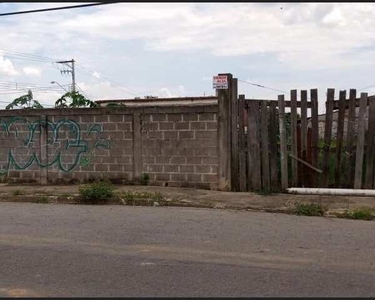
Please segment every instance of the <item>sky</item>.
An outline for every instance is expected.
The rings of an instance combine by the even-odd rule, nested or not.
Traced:
[[[375,3],[191,3],[119,3],[83,8],[20,15],[0,16],[0,108],[31,89],[35,98],[49,108],[71,86],[71,75],[59,72],[68,68],[55,61],[75,59],[77,88],[91,100],[132,98],[153,95],[160,97],[173,97],[214,95],[211,78],[219,73],[232,73],[234,77],[239,79],[239,94],[245,94],[246,98],[277,99],[278,94],[286,94],[287,100],[291,89],[319,89],[319,111],[324,112],[325,94],[327,88],[336,88],[336,98],[340,90],[355,88],[360,92],[375,94],[374,66],[375,62]],[[0,13],[32,9],[72,5],[80,3],[0,3]],[[273,89],[260,88],[245,82],[262,85]],[[58,82],[62,87],[50,81]]]

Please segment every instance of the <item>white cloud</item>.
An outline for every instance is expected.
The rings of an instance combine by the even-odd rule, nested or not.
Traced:
[[[164,87],[160,89],[158,93],[158,96],[161,98],[166,98],[175,97],[177,96],[173,95],[169,89],[165,87]]]
[[[25,75],[30,76],[35,76],[40,77],[41,75],[41,70],[39,68],[31,66],[27,66],[23,68],[23,71]]]
[[[100,79],[101,77],[100,73],[96,72],[95,71],[92,75],[97,78]]]
[[[372,31],[375,25],[375,3],[286,3],[282,4],[230,3],[223,4],[169,3],[148,4],[138,3],[119,3],[100,7],[90,14],[77,10],[70,10],[47,14],[39,14],[37,18],[28,19],[28,26],[14,22],[0,29],[1,39],[0,46],[12,44],[15,48],[31,51],[42,48],[48,42],[51,53],[61,56],[66,52],[66,48],[72,49],[69,42],[74,37],[74,45],[89,47],[102,41],[129,40],[139,39],[144,41],[148,50],[157,51],[177,51],[206,50],[217,56],[230,56],[260,54],[275,54],[282,64],[289,64],[296,69],[348,66],[360,63],[355,55],[345,56],[346,53],[358,48],[372,46],[375,42],[375,37]]]
[[[18,73],[15,69],[13,63],[8,59],[4,59],[0,52],[0,74],[2,74],[8,76],[13,76],[18,74]]]
[[[165,51],[174,51],[207,50],[218,56],[230,56],[265,53],[276,54],[282,63],[294,63],[297,69],[300,62],[302,67],[315,68],[323,64],[327,67],[338,66],[336,62],[348,64],[358,63],[354,56],[342,58],[344,54],[354,48],[372,45],[375,41],[372,31],[375,25],[375,8],[374,4],[342,3],[306,3],[296,4],[288,3],[280,5],[260,5],[248,3],[213,4],[163,4],[120,4],[106,7],[91,14],[78,16],[65,21],[60,24],[61,30],[83,34],[93,37],[121,40],[141,39],[145,40],[150,50]],[[205,10],[198,8],[203,6]]]
[[[108,76],[117,82],[123,82],[127,85],[142,86],[137,89],[138,96],[151,95],[180,96],[212,92],[211,84],[212,76],[222,68],[236,74],[243,72],[243,78],[254,75],[255,82],[284,90],[301,86],[307,88],[335,84],[353,83],[362,86],[370,85],[375,53],[375,36],[372,29],[375,25],[375,3],[211,3],[157,3],[117,3],[87,10],[81,9],[37,14],[27,17],[27,24],[19,18],[8,18],[0,28],[0,48],[9,48],[24,53],[38,54],[63,60],[73,58],[77,60],[77,80],[82,80],[81,87],[96,99],[127,98],[135,97],[125,88],[120,88],[102,80]],[[0,52],[0,78],[18,75],[17,80],[29,82],[25,74],[36,77],[38,72],[27,70],[29,62],[4,56]],[[48,84],[52,80],[60,80],[58,70],[49,71],[44,66],[38,82]],[[249,86],[253,96],[268,95],[274,97],[275,92]],[[197,56],[204,57],[196,71],[189,70],[190,62],[195,63]],[[149,56],[156,60],[160,55],[165,63],[162,68],[157,64],[150,66]],[[81,64],[95,71],[84,74],[78,72]],[[27,8],[31,4],[16,4],[19,10]],[[126,47],[133,43],[137,45],[131,51]],[[181,58],[176,72],[176,57]],[[327,75],[327,71],[334,71],[335,76]],[[142,72],[149,72],[150,76],[142,76]],[[178,82],[184,82],[184,87],[178,87]],[[173,62],[168,65],[168,54]],[[180,78],[173,78],[178,71]],[[70,77],[66,76],[66,82],[70,82]],[[91,80],[102,81],[94,84]],[[257,60],[250,55],[262,58]],[[49,6],[61,5],[53,3]],[[39,66],[37,62],[31,64]]]
[[[179,85],[178,89],[179,95],[180,96],[184,96],[186,92],[185,89],[186,88],[182,85]]]

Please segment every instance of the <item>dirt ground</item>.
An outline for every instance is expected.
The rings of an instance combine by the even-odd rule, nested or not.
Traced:
[[[289,194],[280,194],[262,195],[254,193],[242,192],[228,192],[183,188],[179,188],[152,186],[132,186],[116,185],[115,188],[117,193],[128,191],[147,192],[159,192],[166,199],[173,202],[177,206],[206,207],[228,209],[242,209],[266,211],[286,211],[293,205],[298,202],[318,203],[323,205],[328,210],[339,210],[363,208],[375,208],[375,197],[341,196],[301,195]],[[50,198],[52,203],[76,203],[77,201],[79,185],[63,185],[53,186],[0,184],[0,201],[25,202],[34,202],[39,197],[46,197]]]

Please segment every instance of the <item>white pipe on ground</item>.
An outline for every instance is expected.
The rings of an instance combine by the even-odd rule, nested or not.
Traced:
[[[288,193],[300,194],[321,195],[332,195],[351,196],[375,196],[375,190],[357,189],[342,189],[320,188],[293,188],[293,187],[287,189]]]

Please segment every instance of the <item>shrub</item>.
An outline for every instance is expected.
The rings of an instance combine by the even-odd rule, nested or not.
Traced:
[[[311,216],[323,216],[324,214],[324,209],[320,204],[310,203],[296,203],[294,209],[294,213],[298,215]]]
[[[145,173],[144,172],[141,176],[140,180],[140,184],[143,185],[148,185],[150,177],[149,178],[149,174]]]
[[[38,203],[46,204],[50,203],[50,201],[48,197],[44,195],[40,196],[33,202]]]
[[[124,199],[125,204],[130,205],[153,205],[154,201],[159,202],[164,200],[164,197],[160,194],[162,193],[154,192],[145,192],[129,191],[125,191],[122,195],[123,201]]]
[[[83,203],[92,204],[96,204],[103,203],[107,202],[110,198],[112,198],[114,194],[113,191],[114,189],[111,183],[107,181],[97,181],[90,184],[84,185],[79,187],[79,192],[81,200]]]
[[[359,220],[373,220],[374,218],[373,210],[369,209],[357,209],[353,211],[346,211],[343,213],[337,214],[336,216],[340,218],[354,219]]]
[[[23,195],[23,192],[21,190],[17,189],[17,190],[12,191],[12,195],[14,196]]]

